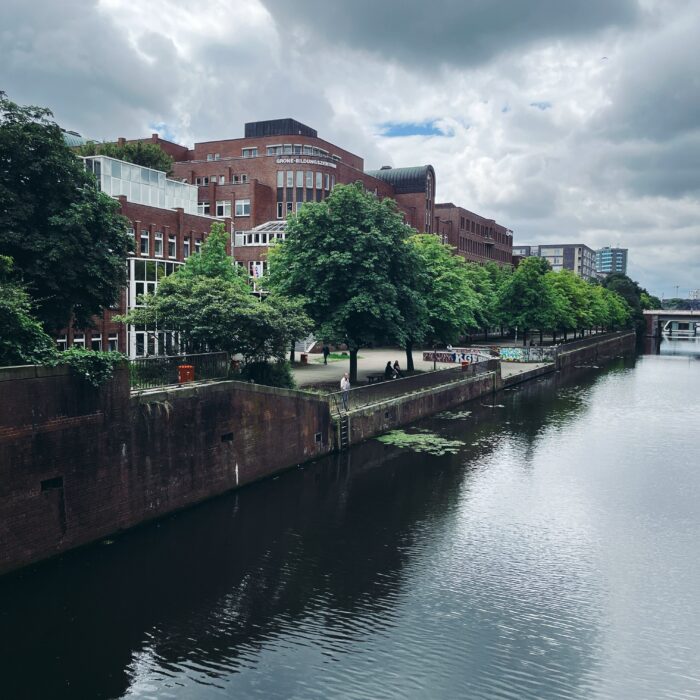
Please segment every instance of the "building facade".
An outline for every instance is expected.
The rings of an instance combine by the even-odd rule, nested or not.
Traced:
[[[612,273],[618,273],[627,274],[628,249],[622,248],[603,247],[603,248],[596,250],[596,273],[600,278]]]
[[[159,280],[175,271],[191,255],[198,253],[210,230],[212,222],[221,221],[230,231],[231,219],[225,217],[217,218],[198,214],[197,188],[166,177],[165,173],[104,156],[84,157],[85,168],[94,174],[101,190],[119,201],[121,214],[129,220],[128,232],[134,242],[132,254],[127,257],[127,285],[121,293],[119,302],[114,308],[106,309],[99,318],[94,318],[92,327],[79,329],[70,327],[62,330],[56,338],[58,349],[78,347],[96,350],[116,350],[133,357],[171,353],[176,349],[173,334],[164,332],[147,333],[145,329],[114,322],[114,317],[137,307],[139,295],[155,292]]]
[[[544,244],[537,246],[516,246],[512,248],[513,259],[515,264],[525,257],[541,257],[546,259],[554,271],[569,270],[585,280],[590,280],[596,277],[596,258],[594,250],[584,244]]]
[[[513,246],[513,236],[511,230],[499,224],[492,219],[488,219],[451,203],[440,203],[435,205],[436,232],[444,242],[453,246],[458,254],[468,261],[483,264],[489,262],[494,262],[502,266],[512,264]]]

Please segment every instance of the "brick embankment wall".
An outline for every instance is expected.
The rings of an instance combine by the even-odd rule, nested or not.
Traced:
[[[592,336],[590,344],[577,347],[567,351],[565,346],[559,351],[557,359],[558,369],[563,370],[573,366],[579,365],[603,363],[619,356],[633,354],[636,346],[636,336],[634,332],[622,333],[610,338],[598,339]]]
[[[500,372],[490,373],[450,384],[429,388],[422,391],[385,400],[367,407],[354,410],[348,413],[349,433],[349,441],[352,445],[400,426],[409,424],[420,419],[457,406],[472,399],[495,392],[500,386]]]
[[[330,451],[332,446],[330,413],[326,402],[302,393],[232,382],[187,387],[130,398],[127,372],[123,370],[98,390],[63,368],[48,369],[25,367],[0,370],[0,388],[4,393],[0,409],[0,575],[214,496]]]

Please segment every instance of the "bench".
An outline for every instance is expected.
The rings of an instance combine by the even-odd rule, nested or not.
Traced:
[[[370,374],[367,375],[367,380],[368,384],[377,383],[383,381],[385,377],[383,371],[382,373],[378,373]]]

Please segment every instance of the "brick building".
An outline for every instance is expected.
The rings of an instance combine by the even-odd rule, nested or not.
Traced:
[[[487,219],[468,210],[450,203],[437,203],[435,207],[436,232],[441,238],[443,242],[448,243],[457,249],[457,253],[468,261],[479,263],[495,262],[499,265],[511,265],[512,261],[513,240],[512,231],[491,219]]]
[[[198,188],[197,202],[200,215],[231,217],[234,258],[255,278],[265,272],[267,251],[273,241],[284,237],[284,225],[287,215],[295,212],[306,202],[321,202],[327,197],[335,185],[362,182],[365,188],[380,197],[394,198],[407,224],[422,232],[432,232],[435,195],[435,171],[429,164],[415,168],[384,168],[378,171],[365,171],[362,157],[318,137],[316,130],[291,118],[246,123],[244,137],[196,143],[192,149],[163,140],[155,134],[147,141],[158,145],[175,160],[173,171],[175,179]]]
[[[230,219],[198,215],[197,188],[168,178],[165,173],[104,156],[84,157],[86,169],[94,174],[102,191],[118,199],[121,213],[131,222],[128,231],[134,241],[133,252],[127,259],[127,287],[121,292],[119,304],[114,308],[105,310],[101,317],[95,318],[93,327],[80,329],[64,328],[55,339],[60,350],[73,346],[97,350],[117,350],[133,357],[158,354],[173,351],[173,335],[163,332],[147,334],[145,330],[115,322],[113,318],[136,306],[137,295],[155,291],[159,280],[175,271],[191,255],[198,252],[214,221],[221,220],[230,231]]]

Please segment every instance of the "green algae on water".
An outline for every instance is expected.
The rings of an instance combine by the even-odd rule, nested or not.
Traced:
[[[451,420],[463,419],[472,415],[472,411],[464,410],[462,411],[444,411],[436,415],[436,418],[440,419]]]
[[[420,452],[438,456],[446,454],[457,454],[459,450],[465,443],[459,440],[450,440],[429,432],[425,431],[414,433],[408,433],[402,430],[393,430],[375,439],[383,443]]]

